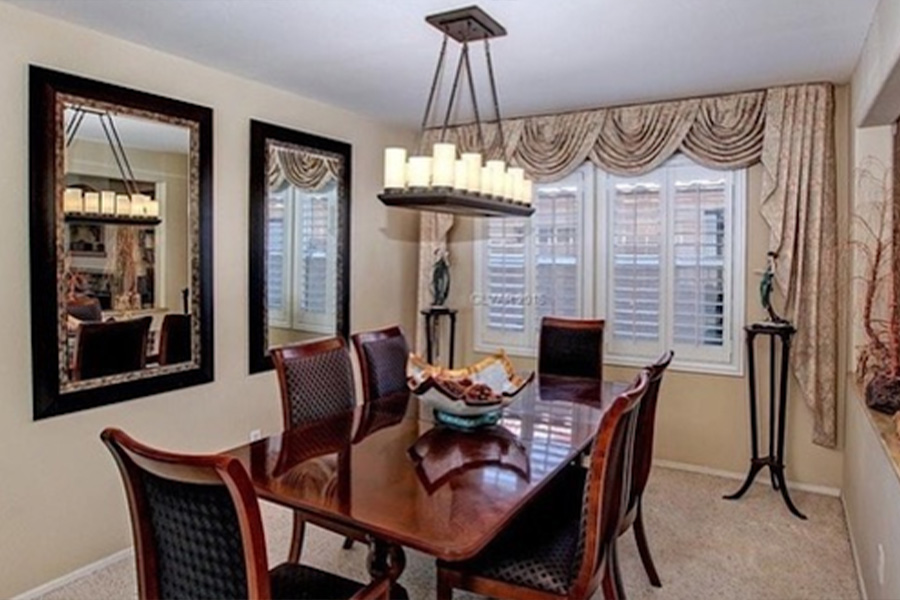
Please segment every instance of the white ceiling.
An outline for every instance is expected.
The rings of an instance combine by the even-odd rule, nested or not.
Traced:
[[[147,119],[115,114],[113,118],[115,128],[125,149],[137,149],[161,152],[188,154],[190,145],[190,132],[188,128]],[[108,139],[98,116],[94,114],[86,114],[82,120],[77,131],[76,140],[108,143]],[[64,115],[65,123],[68,128],[73,116],[72,109],[67,109]]]
[[[859,56],[877,0],[479,0],[480,6],[504,25],[510,34],[491,45],[504,117],[734,91],[805,81],[847,82]],[[419,125],[442,35],[423,21],[426,15],[471,4],[466,0],[84,0],[10,0],[16,5],[82,25],[309,97],[396,123]],[[474,55],[476,72],[484,57],[479,44]],[[476,77],[476,86],[485,87],[484,80]]]

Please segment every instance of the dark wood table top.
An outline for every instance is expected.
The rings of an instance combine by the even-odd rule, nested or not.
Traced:
[[[260,497],[369,532],[384,541],[414,548],[444,560],[461,560],[475,555],[567,464],[591,443],[604,409],[627,385],[548,377],[532,382],[505,411],[499,425],[472,432],[459,432],[436,426],[421,399],[408,393],[379,400],[331,418],[297,428],[227,451],[245,464]]]

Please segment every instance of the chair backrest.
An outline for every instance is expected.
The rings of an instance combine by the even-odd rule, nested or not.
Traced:
[[[152,317],[146,317],[113,322],[89,322],[81,324],[78,329],[73,376],[73,380],[82,380],[122,373],[137,371],[145,368],[147,357],[147,343]]]
[[[602,380],[602,357],[604,321],[562,318],[556,317],[543,317],[541,321],[538,366],[538,373],[543,374],[587,378]]]
[[[674,352],[669,350],[660,357],[657,362],[647,367],[649,383],[647,392],[640,406],[637,421],[632,472],[632,480],[630,498],[628,508],[632,508],[645,490],[651,469],[652,462],[656,411],[659,391],[661,386],[663,376],[674,356]]]
[[[344,340],[338,336],[323,340],[275,348],[271,352],[278,377],[281,392],[284,428],[288,429],[347,410],[355,405],[355,391],[351,359]]]
[[[95,297],[79,295],[68,299],[66,305],[67,313],[73,317],[82,321],[102,321],[102,309],[99,300]]]
[[[190,314],[176,314],[165,314],[160,331],[159,348],[159,365],[168,365],[191,361],[192,356],[191,332],[192,320]]]
[[[106,429],[100,437],[113,454],[123,479],[130,511],[136,556],[139,595],[141,599],[196,598],[269,598],[271,594],[264,534],[258,503],[248,473],[236,458],[219,455],[191,456],[165,452],[145,446],[118,429]]]
[[[616,540],[619,525],[627,506],[630,484],[631,455],[639,406],[647,391],[649,380],[647,371],[643,369],[628,390],[617,397],[602,419],[596,436],[585,483],[578,549],[573,566],[573,578],[570,597],[589,598],[601,583],[602,569],[608,548]]]
[[[365,402],[407,390],[406,368],[410,350],[402,329],[398,326],[392,326],[380,330],[356,333],[351,337],[356,350],[362,376],[362,385]]]

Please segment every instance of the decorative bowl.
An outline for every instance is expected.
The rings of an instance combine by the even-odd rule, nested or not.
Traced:
[[[412,392],[420,396],[426,404],[434,410],[436,420],[441,424],[461,429],[470,429],[497,424],[504,407],[513,402],[516,396],[534,377],[533,372],[524,377],[517,374],[507,355],[502,350],[497,353],[463,369],[450,369],[430,364],[415,354],[410,355],[407,365],[408,384]]]

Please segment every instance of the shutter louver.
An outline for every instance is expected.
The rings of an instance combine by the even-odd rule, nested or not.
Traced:
[[[658,341],[660,337],[660,303],[662,272],[661,267],[663,232],[663,225],[660,186],[654,183],[639,183],[635,185],[619,183],[613,189],[612,242],[611,246],[612,268],[612,334],[617,340],[635,344]]]
[[[725,211],[726,188],[724,180],[695,180],[675,182],[673,232],[674,270],[674,344],[696,347],[725,345],[725,313],[726,269],[724,260],[726,248]]]

